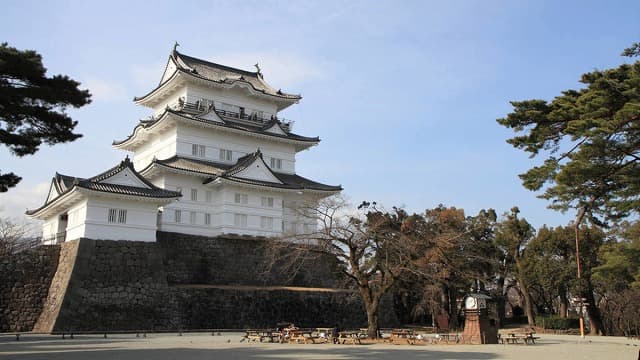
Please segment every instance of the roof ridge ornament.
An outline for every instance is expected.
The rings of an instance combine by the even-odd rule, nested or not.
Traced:
[[[181,45],[176,41],[175,42],[175,43],[173,47],[173,51],[174,53],[177,52],[177,47]]]
[[[259,62],[258,62],[253,66],[255,67],[257,71],[256,70],[257,75],[261,78],[263,78],[263,76],[261,72],[261,69],[259,65]]]

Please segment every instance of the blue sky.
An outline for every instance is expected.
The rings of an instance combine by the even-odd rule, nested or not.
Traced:
[[[60,1],[54,2],[5,0],[0,15],[0,40],[20,49],[34,49],[41,53],[50,74],[66,74],[79,81],[94,94],[92,104],[70,112],[84,137],[70,144],[43,147],[36,155],[20,158],[12,157],[5,147],[0,148],[0,170],[19,173],[24,181],[7,193],[0,194],[0,216],[15,217],[43,203],[49,182],[55,172],[87,178],[115,165],[127,154],[111,148],[111,142],[127,137],[139,119],[148,116],[151,110],[134,105],[131,100],[156,86],[174,41],[180,42],[180,52],[219,63],[252,70],[252,64],[259,61],[266,80],[277,88],[304,95],[301,102],[282,113],[295,122],[294,132],[323,139],[319,146],[298,154],[297,169],[301,175],[330,184],[341,184],[354,203],[369,200],[418,212],[442,204],[458,207],[473,215],[483,208],[495,208],[500,214],[515,205],[534,226],[566,224],[574,214],[562,214],[546,209],[547,203],[523,188],[517,175],[539,162],[505,143],[512,134],[494,121],[510,112],[509,101],[534,98],[551,99],[565,89],[578,87],[581,73],[612,67],[625,61],[619,52],[640,39],[640,1],[627,1],[169,1]]]

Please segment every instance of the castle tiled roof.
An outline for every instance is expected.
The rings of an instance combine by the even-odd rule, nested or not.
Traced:
[[[189,112],[167,108],[161,115],[149,120],[140,121],[131,134],[125,139],[121,141],[114,141],[113,145],[117,147],[121,146],[135,137],[138,131],[149,129],[165,119],[169,115],[174,115],[184,120],[188,120],[194,123],[213,128],[223,129],[239,133],[270,138],[275,140],[288,141],[301,144],[301,148],[312,146],[320,142],[319,137],[308,137],[296,134],[292,132],[285,132],[282,134],[266,131],[275,124],[280,124],[276,119],[263,123],[247,121],[240,122],[223,116],[219,116],[222,121],[213,121],[200,117],[196,114]]]
[[[26,215],[35,215],[58,201],[66,195],[77,189],[81,189],[100,192],[109,194],[129,196],[144,198],[161,199],[171,199],[178,198],[182,196],[179,192],[171,191],[157,187],[136,172],[131,161],[127,158],[116,166],[102,173],[90,178],[81,178],[64,175],[56,173],[52,181],[50,195],[42,206],[36,209],[27,211]],[[105,182],[108,179],[127,169],[130,170],[134,177],[145,185],[144,187]],[[56,194],[53,198],[51,194]]]
[[[169,60],[175,64],[176,70],[174,74],[163,81],[154,89],[144,96],[134,98],[134,101],[142,101],[153,94],[172,78],[178,74],[186,74],[194,78],[222,85],[232,85],[236,83],[240,83],[245,84],[258,94],[262,94],[291,103],[298,101],[302,98],[301,95],[289,94],[282,91],[280,89],[276,90],[264,81],[262,73],[243,70],[215,63],[183,54],[174,49],[171,54]]]
[[[278,183],[274,182],[243,178],[235,176],[263,155],[259,150],[241,158],[234,164],[228,164],[199,160],[176,156],[163,160],[154,159],[146,168],[139,172],[144,174],[151,170],[152,167],[158,166],[180,171],[184,171],[194,173],[206,177],[204,184],[209,183],[218,179],[259,186],[293,190],[309,190],[327,192],[337,192],[342,190],[341,186],[328,185],[313,181],[296,174],[286,174],[269,170],[279,181]]]
[[[180,69],[187,70],[208,80],[222,82],[227,82],[242,81],[250,84],[256,90],[274,96],[298,100],[301,99],[301,95],[288,94],[273,88],[265,82],[261,73],[257,72],[252,72],[214,63],[186,55],[174,50],[172,55]]]

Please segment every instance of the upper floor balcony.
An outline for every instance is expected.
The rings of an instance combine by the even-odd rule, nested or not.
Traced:
[[[240,106],[224,104],[224,108],[220,107],[216,107],[214,100],[186,96],[178,98],[175,102],[168,104],[170,108],[175,110],[182,111],[196,115],[205,113],[213,109],[220,117],[226,120],[231,120],[235,122],[249,124],[247,125],[258,126],[264,125],[273,120],[279,121],[284,130],[288,132],[292,130],[294,121],[279,117],[277,115],[265,116],[263,112],[245,108]]]

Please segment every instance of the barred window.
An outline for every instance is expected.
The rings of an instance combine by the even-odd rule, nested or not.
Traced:
[[[125,209],[116,209],[110,208],[108,211],[108,219],[107,219],[109,223],[126,223],[127,215],[127,210]]]
[[[119,209],[118,212],[118,223],[126,223],[127,214],[127,210],[125,209]]]
[[[213,195],[211,191],[206,191],[206,202],[211,203],[213,199]]]
[[[197,196],[198,190],[196,189],[191,189],[191,200],[193,201],[197,201]]]
[[[272,169],[281,169],[282,167],[282,159],[275,158],[271,158],[270,160],[270,164]]]
[[[205,217],[204,219],[205,225],[210,225],[211,223],[211,214],[209,213],[205,213]]]
[[[206,148],[204,145],[192,144],[192,155],[194,156],[201,157],[205,157],[206,152]]]
[[[108,222],[111,223],[115,223],[117,220],[117,209],[109,209],[108,212]]]
[[[195,224],[196,222],[196,212],[192,211],[190,213],[190,222],[191,224]]]
[[[174,222],[176,223],[180,223],[181,221],[181,210],[175,210],[174,215]]]

